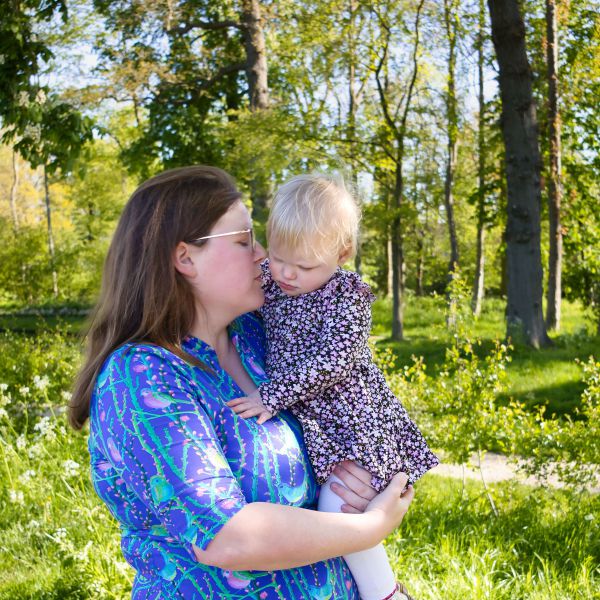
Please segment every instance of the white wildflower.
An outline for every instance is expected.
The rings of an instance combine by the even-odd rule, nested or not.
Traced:
[[[55,532],[53,537],[56,542],[60,544],[61,543],[65,542],[67,538],[67,530],[64,528],[58,528]]]
[[[8,388],[8,384],[4,383],[0,383],[0,392],[5,392]]]
[[[30,395],[30,388],[27,386],[23,386],[19,388],[19,392],[22,396],[26,397]]]
[[[33,381],[34,386],[40,391],[44,391],[48,386],[50,382],[49,378],[45,375],[41,377],[39,375],[35,375]]]
[[[36,459],[40,457],[43,453],[44,449],[42,445],[37,443],[32,445],[31,445],[27,453],[29,458],[32,459]]]
[[[4,408],[0,407],[0,419],[6,418],[8,417],[8,413],[7,412]]]
[[[53,421],[52,422],[48,416],[43,417],[35,424],[33,429],[38,433],[40,437],[43,437],[48,440],[52,440],[56,438],[55,429],[55,425]]]
[[[66,402],[70,402],[70,401],[72,397],[72,393],[66,390],[62,390],[64,391],[61,391],[61,395],[62,399]]]
[[[20,481],[26,484],[30,482],[36,475],[36,471],[29,469],[24,472],[19,478]]]
[[[65,477],[73,477],[79,474],[80,464],[70,459],[65,460],[62,464],[64,471]]]
[[[22,491],[14,490],[10,489],[12,490],[9,490],[9,498],[10,502],[21,505],[25,504],[24,503],[24,496]]]
[[[84,547],[80,551],[75,554],[75,558],[77,559],[77,562],[84,563],[89,562],[89,554],[93,547],[93,541],[88,541]]]
[[[126,576],[131,574],[131,568],[129,564],[127,562],[123,561],[116,561],[115,564],[116,570],[121,574]]]
[[[27,442],[26,437],[22,434],[21,434],[17,437],[16,442],[16,446],[18,450],[23,450],[27,447]]]

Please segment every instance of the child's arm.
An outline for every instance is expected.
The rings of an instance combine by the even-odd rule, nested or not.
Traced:
[[[326,313],[320,343],[311,350],[310,358],[298,363],[296,370],[291,370],[273,379],[269,382],[260,385],[259,392],[263,409],[272,414],[289,407],[297,402],[309,400],[347,377],[351,371],[358,357],[364,350],[369,337],[371,322],[371,293],[365,284],[363,288],[348,290],[333,299]]]

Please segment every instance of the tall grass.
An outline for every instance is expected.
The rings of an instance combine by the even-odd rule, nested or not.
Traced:
[[[128,598],[133,574],[120,554],[118,526],[95,494],[90,483],[85,432],[76,433],[67,428],[64,412],[70,382],[78,364],[78,344],[76,338],[60,330],[49,330],[34,336],[6,332],[0,335],[0,490],[0,599]],[[462,482],[429,474],[418,486],[416,499],[401,528],[386,541],[399,579],[405,581],[416,597],[424,599],[600,599],[600,563],[599,498],[583,493],[527,487],[510,482],[490,487],[499,516],[494,516],[481,483],[469,481],[462,491]],[[443,362],[444,343],[442,327],[433,334],[440,339],[427,338],[428,324],[435,320],[433,305],[421,306],[408,333],[415,343],[395,346],[403,352],[418,353],[419,344],[439,344]],[[542,382],[553,383],[558,364],[569,364],[577,353],[585,360],[594,337],[581,334],[581,342],[569,341],[556,349],[566,352],[554,361],[533,360]],[[574,366],[580,378],[582,369]]]

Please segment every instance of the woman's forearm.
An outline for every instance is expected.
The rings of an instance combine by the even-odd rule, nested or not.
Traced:
[[[231,570],[276,570],[297,567],[365,549],[374,546],[389,533],[389,521],[381,511],[375,510],[360,514],[327,513],[275,504],[257,502],[246,505],[225,525],[209,545],[206,551],[194,548],[199,562]]]

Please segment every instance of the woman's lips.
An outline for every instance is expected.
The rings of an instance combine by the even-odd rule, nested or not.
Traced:
[[[296,286],[292,286],[280,281],[277,281],[277,283],[283,290],[292,291],[296,289]]]

